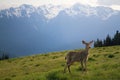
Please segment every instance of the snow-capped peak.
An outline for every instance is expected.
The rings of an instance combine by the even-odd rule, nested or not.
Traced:
[[[40,10],[39,14],[41,14],[41,11],[45,17],[45,18],[50,19],[54,18],[55,17],[59,14],[60,11],[64,9],[62,6],[54,6],[50,4],[49,5],[45,5],[38,7],[38,10]]]
[[[84,16],[96,15],[96,13],[97,13],[95,9],[94,9],[88,5],[84,5],[76,4],[70,8],[69,7],[66,11],[67,14],[72,16],[77,15],[86,15]]]
[[[88,17],[94,15],[92,16],[96,16],[102,19],[103,20],[105,20],[112,16],[113,15],[115,15],[119,12],[117,11],[116,11],[110,8],[101,6],[93,7],[92,7],[88,5],[75,4],[75,5],[70,8],[66,9],[66,13],[71,16],[79,15]]]

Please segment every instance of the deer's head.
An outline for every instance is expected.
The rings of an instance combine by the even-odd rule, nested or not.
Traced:
[[[90,47],[93,42],[93,40],[89,42],[88,43],[83,40],[82,39],[82,43],[85,44],[86,48],[87,49],[92,48]]]

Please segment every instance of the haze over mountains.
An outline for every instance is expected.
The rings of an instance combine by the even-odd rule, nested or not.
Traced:
[[[120,29],[120,11],[117,11],[107,7],[97,6],[99,7],[92,7],[88,5],[87,6],[79,4],[76,4],[69,8],[65,8],[64,6],[58,5],[60,6],[55,6],[50,4],[37,7],[30,5],[25,4],[18,7],[14,8],[5,9],[0,11],[0,50],[4,50],[14,56],[21,56],[28,55],[36,53],[42,53],[54,51],[58,51],[62,50],[71,49],[82,48],[83,46],[81,42],[83,39],[87,41],[91,40],[95,40],[98,38],[104,39],[103,38],[108,34],[112,35],[116,32],[115,31]]]

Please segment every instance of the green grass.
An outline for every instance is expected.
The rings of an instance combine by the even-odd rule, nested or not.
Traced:
[[[81,67],[80,63],[75,63],[71,66],[71,70],[72,74],[67,73],[63,73],[64,66],[65,64],[65,60],[64,58],[67,52],[70,52],[68,51],[56,52],[44,54],[29,56],[20,58],[16,58],[0,61],[0,80],[119,80],[120,78],[120,46],[112,46],[110,47],[103,47],[90,49],[89,53],[90,52],[87,64],[87,72],[83,72],[81,71]],[[80,51],[78,50],[72,50],[75,51]]]

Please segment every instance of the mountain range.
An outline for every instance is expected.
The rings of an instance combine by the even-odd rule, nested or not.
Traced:
[[[1,52],[2,50],[7,52],[13,57],[29,55],[39,53],[43,53],[62,50],[71,49],[83,48],[81,41],[84,40],[88,41],[92,40],[96,40],[98,38],[104,39],[107,34],[113,35],[117,29],[118,30],[119,30],[120,22],[120,11],[114,10],[110,8],[101,6],[94,7],[88,6],[90,5],[75,4],[71,7],[67,8],[61,5],[57,5],[57,6],[49,4],[50,5],[44,5],[37,7],[31,6],[33,5],[24,4],[22,5],[14,8],[12,7],[8,9],[0,10],[0,48]]]

